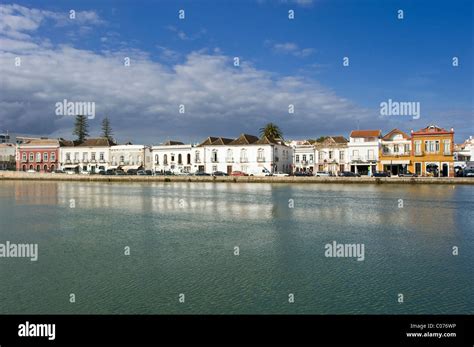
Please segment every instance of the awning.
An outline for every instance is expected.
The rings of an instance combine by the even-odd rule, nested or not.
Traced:
[[[140,168],[142,166],[138,165],[133,165],[135,166],[122,166],[122,170],[127,171],[132,169],[136,170]]]
[[[410,162],[410,160],[391,160],[393,161],[387,160],[383,160],[382,159],[381,164],[388,165],[392,164],[393,165],[400,165],[404,164],[408,165]]]
[[[64,165],[63,168],[66,169],[74,169],[79,167],[79,165]]]

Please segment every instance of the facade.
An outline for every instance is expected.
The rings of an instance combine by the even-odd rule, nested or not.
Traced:
[[[391,172],[392,175],[397,175],[400,173],[406,173],[407,171],[414,172],[413,164],[411,158],[411,137],[404,132],[398,129],[394,129],[382,137],[379,152],[379,159],[377,167],[377,171]]]
[[[421,176],[450,177],[454,177],[454,157],[453,153],[454,147],[454,131],[452,128],[448,131],[435,125],[431,125],[417,131],[411,131],[412,143],[412,157],[414,172]]]
[[[350,135],[350,140],[348,144],[349,157],[350,161],[350,167],[351,171],[363,175],[371,176],[376,170],[378,158],[381,134],[381,130],[353,130]]]
[[[471,135],[465,142],[461,144],[455,145],[454,150],[455,170],[463,169],[466,167],[474,167],[474,140]]]
[[[61,146],[60,153],[60,165],[63,170],[73,170],[77,172],[86,172],[95,173],[101,170],[106,170],[110,167],[110,162],[109,158],[110,148],[114,143],[106,138],[90,138],[79,144],[71,141],[64,141],[64,146]]]
[[[152,170],[153,166],[151,152],[151,148],[144,145],[140,145],[127,144],[123,145],[112,145],[109,149],[109,154],[110,164],[106,169],[120,169],[126,172],[131,169],[136,170],[142,169],[145,170]]]
[[[198,170],[210,173],[217,171],[221,171],[229,174],[234,171],[241,171],[249,175],[257,175],[269,173],[280,172],[290,173],[292,165],[293,157],[292,148],[277,140],[266,137],[260,138],[252,135],[242,134],[236,139],[232,139],[217,137],[208,137],[205,141],[198,145],[194,151],[194,158],[199,160]]]
[[[293,146],[293,154],[294,158],[293,163],[293,172],[299,172],[301,171],[306,172],[316,172],[316,150],[315,145],[307,141],[297,141]]]
[[[24,138],[17,146],[16,167],[17,171],[21,171],[34,170],[38,172],[51,172],[59,168],[59,156],[60,140],[45,138]]]
[[[7,133],[0,133],[0,144],[9,143],[11,143],[11,138],[9,134]]]
[[[317,171],[324,171],[329,172],[334,175],[337,175],[341,172],[350,171],[348,141],[344,136],[330,136],[325,138],[322,142],[317,142],[316,145]]]
[[[192,162],[192,158],[194,146],[191,144],[187,144],[177,141],[168,141],[160,145],[153,146],[151,151],[152,159],[152,170],[155,172],[167,172],[169,171],[175,174],[194,173],[192,172],[198,171],[196,165]]]
[[[0,143],[0,170],[15,170],[16,168],[16,145],[9,143]]]

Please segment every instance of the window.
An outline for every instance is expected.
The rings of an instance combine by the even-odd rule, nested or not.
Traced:
[[[438,153],[440,149],[440,145],[439,140],[433,141],[433,140],[431,141],[425,141],[425,151],[431,153]]]
[[[218,155],[217,150],[213,150],[212,152],[211,161],[214,162],[218,162]]]
[[[395,154],[398,154],[399,152],[399,145],[397,144],[395,144],[393,148],[395,148],[393,150]]]
[[[29,161],[32,161],[30,162],[34,161],[34,153],[29,153]]]
[[[87,162],[88,160],[88,154],[89,153],[85,152],[83,154],[83,162]]]
[[[340,160],[344,160],[344,151],[339,151],[339,158]]]
[[[173,163],[175,160],[175,156],[176,155],[172,154],[171,153],[170,158],[171,163]]]
[[[329,159],[333,159],[333,151],[329,151]]]
[[[296,163],[299,163],[300,156],[298,155],[296,155],[295,158]]]
[[[196,151],[195,154],[195,162],[199,163],[200,161],[200,151]]]
[[[79,160],[79,154],[80,153],[76,152],[74,154],[74,160],[77,161]]]
[[[124,160],[124,156],[122,154],[119,158],[120,163],[122,163],[126,160]]]
[[[104,161],[104,152],[100,152],[99,159],[100,161]]]
[[[444,149],[444,153],[445,155],[449,155],[451,154],[450,141],[451,140],[445,140],[443,141]]]
[[[187,156],[187,163],[188,165],[191,164],[191,154],[188,153]]]
[[[27,156],[26,152],[23,152],[22,155],[22,161],[25,162],[27,161]]]
[[[409,144],[405,144],[404,147],[404,152],[405,154],[409,154],[410,152],[410,146]]]
[[[233,154],[232,149],[228,149],[227,152],[226,157],[226,161],[232,161],[233,159]]]
[[[51,152],[50,158],[51,162],[55,162],[56,160],[56,154],[55,152]]]
[[[353,150],[352,157],[353,155],[353,159],[358,160],[359,158],[359,151],[357,150]]]
[[[314,159],[314,157],[311,153],[309,156],[309,159],[310,163],[313,163]]]
[[[163,160],[163,164],[166,165],[168,165],[167,154],[164,154]]]
[[[91,160],[94,161],[96,160],[96,154],[97,153],[93,152],[91,154]]]
[[[155,156],[155,164],[159,164],[159,156],[157,153]]]
[[[373,160],[374,158],[374,150],[370,149],[368,151],[368,158],[369,160]]]
[[[47,162],[48,160],[48,154],[49,153],[45,152],[43,154],[43,161]]]
[[[318,156],[319,160],[323,160],[323,158],[324,156],[322,151],[320,151],[319,153],[318,151]]]
[[[257,160],[260,161],[264,161],[264,150],[263,148],[259,148],[257,154]],[[277,151],[276,153],[275,151],[275,155],[278,155]]]
[[[70,160],[70,153],[66,153],[66,160]]]
[[[421,141],[416,141],[414,142],[415,146],[415,154],[421,154]]]
[[[215,172],[217,171],[217,166],[215,165],[212,166],[212,171]]]
[[[182,154],[178,154],[178,164],[182,164]]]
[[[241,149],[241,162],[247,162],[247,150],[245,149]]]
[[[306,162],[307,157],[305,156],[307,155],[302,155],[302,161],[305,162]]]
[[[36,153],[36,162],[40,162],[41,160],[41,153]]]

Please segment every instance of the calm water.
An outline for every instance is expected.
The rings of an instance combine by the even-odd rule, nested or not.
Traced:
[[[203,183],[109,184],[98,183],[0,182],[0,242],[38,243],[39,257],[37,262],[19,258],[0,258],[0,313],[312,313],[316,314],[397,313],[474,313],[474,186],[392,185],[295,185]],[[333,241],[344,243],[364,243],[366,260],[358,261],[354,258],[326,258],[324,245]],[[185,304],[178,303],[178,293],[185,293]],[[295,304],[288,303],[288,293],[295,293]],[[452,256],[452,246],[459,246],[459,256]],[[69,303],[69,293],[76,294],[76,304]],[[405,302],[397,303],[398,293],[403,293]],[[123,255],[126,245],[132,250],[129,256]],[[234,246],[240,247],[240,255],[234,256]],[[289,208],[289,198],[294,200],[294,208]],[[403,199],[403,208],[399,208],[399,199]],[[76,208],[70,208],[71,198]]]

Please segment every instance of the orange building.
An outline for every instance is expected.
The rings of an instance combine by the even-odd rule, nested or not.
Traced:
[[[411,160],[414,168],[414,172],[420,176],[449,177],[454,177],[454,158],[453,154],[454,144],[454,129],[447,130],[434,125],[431,125],[423,129],[416,131],[411,130],[412,154]]]

